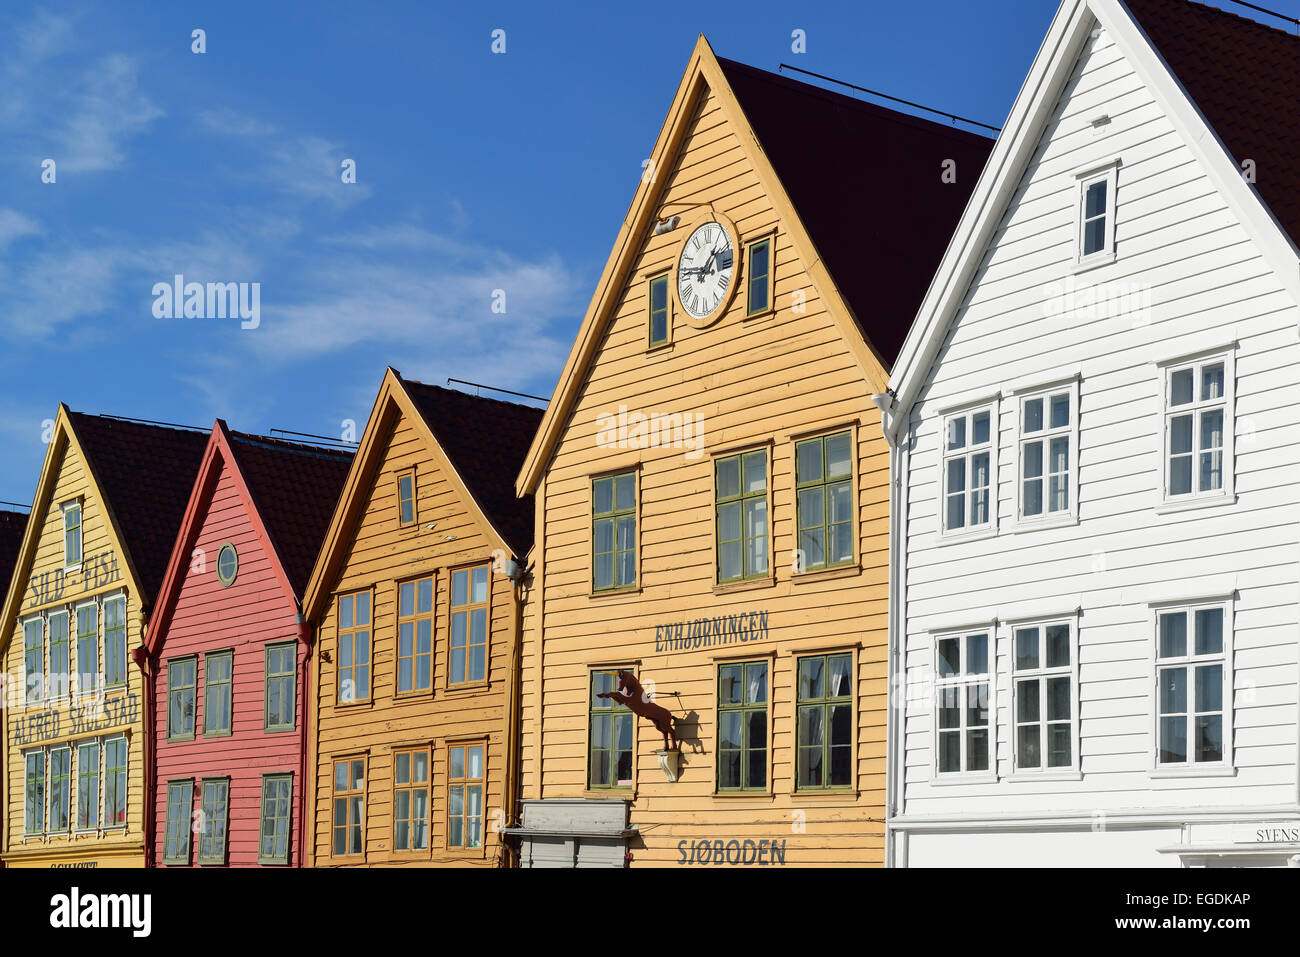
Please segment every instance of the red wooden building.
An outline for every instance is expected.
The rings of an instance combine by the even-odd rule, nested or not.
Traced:
[[[353,454],[233,432],[216,420],[146,636],[145,662],[154,715],[148,786],[154,824],[147,856],[152,866],[301,866],[307,685],[310,631],[301,614],[301,598],[349,467]]]

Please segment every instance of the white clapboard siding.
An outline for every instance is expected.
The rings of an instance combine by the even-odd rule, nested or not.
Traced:
[[[1152,95],[1104,32],[1087,44],[986,253],[910,418],[905,529],[906,595],[904,766],[905,814],[959,818],[993,815],[1280,805],[1295,801],[1297,738],[1297,524],[1300,520],[1300,389],[1294,303]],[[1011,689],[1008,628],[1002,624],[996,651],[996,783],[933,783],[933,631],[995,617],[1004,620],[1028,608],[1055,614],[1079,610],[1079,751],[1082,775],[1079,780],[1011,780]],[[1078,525],[1015,533],[1016,400],[1005,395],[997,405],[997,536],[965,542],[940,542],[941,409],[1077,373],[1079,377]],[[1149,602],[1175,590],[1219,598],[1225,581],[1235,584],[1233,777],[1153,778],[1151,624]],[[1215,338],[1236,340],[1235,505],[1158,515],[1163,426],[1159,362]],[[1064,290],[1075,248],[1077,172],[1120,157],[1115,264],[1074,277],[1076,284],[1135,285],[1150,298],[1141,315],[1051,315],[1045,301]],[[1089,120],[1102,111],[1112,118],[1106,135],[1093,135]]]

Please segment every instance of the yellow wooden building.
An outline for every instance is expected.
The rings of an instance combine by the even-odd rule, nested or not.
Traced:
[[[512,483],[541,418],[541,410],[409,381],[388,369],[307,589],[303,611],[317,634],[312,660],[308,780],[314,782],[307,817],[307,866],[505,865],[509,858],[499,832],[512,815],[517,773],[517,698],[522,562],[532,540],[533,503],[515,496]]]
[[[144,820],[148,755],[145,677],[133,661],[203,454],[204,433],[72,412],[60,405],[0,623],[0,648],[6,685],[3,746],[4,809],[1,854],[6,867],[63,867],[144,866],[152,822]]]
[[[536,533],[522,666],[522,819],[517,829],[523,865],[794,866],[883,863],[885,799],[888,453],[874,400],[991,147],[990,140],[716,57],[699,38],[516,487],[536,499]],[[612,697],[621,669],[635,674],[647,697],[672,712],[679,748],[666,750],[660,731]]]

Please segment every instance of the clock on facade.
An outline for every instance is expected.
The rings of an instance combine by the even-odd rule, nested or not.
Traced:
[[[731,231],[718,221],[709,221],[696,228],[687,239],[681,252],[677,268],[677,280],[679,300],[685,312],[694,320],[702,320],[713,315],[728,297],[734,276],[734,248]]]

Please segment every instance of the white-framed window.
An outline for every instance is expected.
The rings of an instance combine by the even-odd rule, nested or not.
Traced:
[[[38,615],[27,619],[23,622],[25,687],[25,702],[27,706],[36,705],[43,701],[45,694],[45,622],[42,616]]]
[[[1012,733],[1013,765],[1017,772],[1047,772],[1071,770],[1078,767],[1078,734],[1075,624],[1067,619],[1035,622],[1017,622],[1012,627]]]
[[[1159,770],[1222,768],[1232,767],[1232,669],[1231,658],[1232,606],[1226,600],[1154,608],[1155,705],[1155,767]]]
[[[1233,488],[1233,409],[1235,370],[1233,353],[1219,352],[1191,359],[1172,362],[1162,367],[1163,420],[1162,488],[1164,502],[1169,503],[1230,496]]]
[[[80,500],[72,500],[61,505],[63,525],[64,549],[64,560],[65,568],[72,568],[79,567],[82,561],[83,549],[82,518],[82,510]]]
[[[996,489],[997,427],[995,409],[989,404],[951,413],[944,417],[943,440],[943,512],[942,527],[945,534],[954,535],[974,530],[994,528],[996,524]]]
[[[1018,451],[1017,512],[1019,520],[1026,523],[1077,516],[1078,381],[1074,381],[1053,387],[1022,393],[1018,398]]]
[[[935,771],[939,776],[969,773],[983,775],[992,774],[995,751],[994,726],[992,711],[994,630],[990,629],[935,636]]]
[[[1076,264],[1085,266],[1111,261],[1115,258],[1115,223],[1118,162],[1105,168],[1078,175],[1077,251]]]

